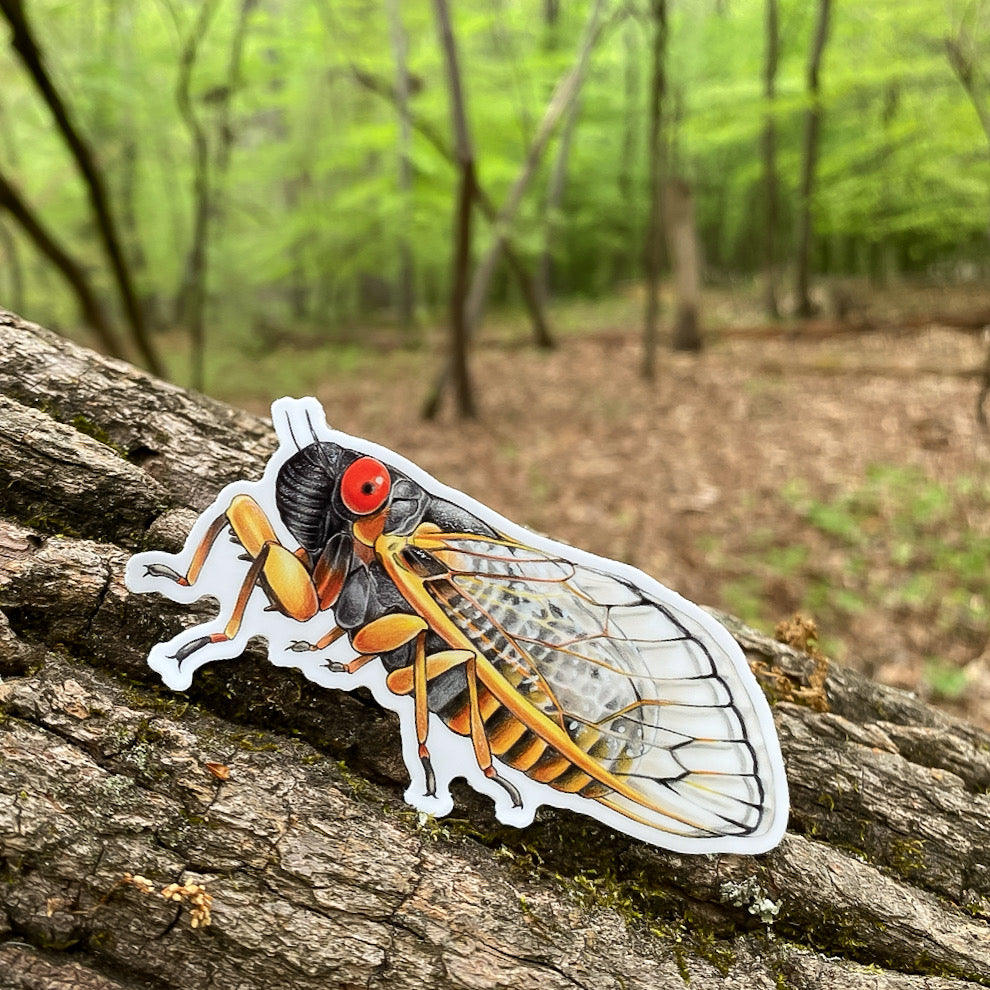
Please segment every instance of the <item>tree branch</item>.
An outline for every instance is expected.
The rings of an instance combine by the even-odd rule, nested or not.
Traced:
[[[83,319],[95,332],[101,345],[110,356],[124,358],[126,354],[102,307],[90,285],[88,277],[82,267],[60,244],[31,209],[5,175],[0,171],[0,208],[5,209],[18,224],[40,253],[46,257],[63,276],[75,294]]]
[[[133,287],[129,268],[121,245],[105,185],[90,148],[74,124],[67,108],[45,67],[43,58],[21,0],[0,0],[0,8],[12,30],[12,45],[37,87],[85,182],[97,227],[113,272],[138,351],[151,372],[161,376],[163,369],[148,332],[142,310]]]
[[[507,232],[505,236],[503,249],[507,263],[515,279],[523,302],[530,314],[536,345],[549,350],[555,345],[546,322],[545,314],[537,294],[534,283]],[[428,121],[414,114],[410,108],[410,125],[447,161],[456,167],[456,160],[453,150],[438,129]],[[389,83],[353,65],[351,71],[354,80],[365,89],[394,103],[398,102],[398,95]],[[484,188],[475,176],[475,201],[488,223],[494,226],[498,215],[498,210]]]

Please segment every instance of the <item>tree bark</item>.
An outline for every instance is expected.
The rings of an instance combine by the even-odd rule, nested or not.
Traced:
[[[810,256],[814,183],[817,158],[818,139],[821,123],[820,84],[819,77],[822,58],[828,35],[830,18],[831,0],[819,0],[818,15],[807,72],[807,93],[809,105],[806,115],[803,142],[796,250],[796,273],[795,290],[797,315],[804,317],[812,316],[814,310],[810,297]]]
[[[546,808],[525,831],[500,826],[485,799],[464,790],[451,819],[424,821],[402,803],[406,781],[396,720],[365,696],[322,690],[250,648],[241,658],[202,668],[188,696],[166,692],[144,662],[149,647],[210,610],[206,602],[188,609],[124,589],[124,565],[135,548],[179,548],[192,521],[227,481],[258,476],[275,446],[271,424],[98,356],[7,313],[0,313],[0,851],[0,983],[17,988],[312,990],[355,987],[595,990],[811,987],[947,990],[990,983],[990,869],[985,852],[990,819],[990,735],[834,663],[830,666],[722,617],[742,645],[773,702],[792,793],[791,829],[778,849],[759,857],[671,855],[576,815]],[[191,927],[194,883],[212,896],[210,927]],[[158,892],[173,882],[187,891],[168,901]]]
[[[134,288],[105,185],[91,149],[74,124],[67,108],[45,67],[43,58],[21,0],[0,0],[0,9],[12,29],[12,45],[34,82],[45,103],[77,166],[86,186],[98,232],[105,248],[137,349],[148,368],[156,375],[161,375],[163,368],[147,329],[145,318]]]

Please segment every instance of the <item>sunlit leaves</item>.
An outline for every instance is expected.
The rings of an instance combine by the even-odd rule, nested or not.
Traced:
[[[398,116],[393,102],[356,84],[355,68],[394,86],[395,70],[385,5],[375,0],[258,0],[245,41],[239,87],[230,102],[233,143],[209,253],[213,318],[239,323],[259,310],[282,314],[300,282],[310,286],[303,318],[322,327],[357,316],[362,278],[395,279],[400,231],[415,250],[420,302],[446,305],[454,170],[437,148],[413,127],[411,192],[406,198],[398,186]],[[875,0],[838,6],[822,73],[823,127],[814,218],[818,242],[898,243],[903,263],[923,267],[953,252],[979,250],[990,207],[990,154],[976,112],[946,59],[944,39],[965,30],[978,52],[990,51],[990,2]],[[199,0],[27,0],[54,77],[95,146],[120,212],[144,292],[166,302],[175,295],[192,232],[192,147],[174,102],[183,39],[198,16]],[[753,270],[761,211],[760,133],[767,113],[776,119],[781,193],[781,245],[785,255],[796,193],[803,116],[807,108],[804,79],[814,4],[780,0],[781,59],[772,106],[762,96],[764,0],[671,2],[666,118],[672,167],[694,183],[704,253],[710,267]],[[628,0],[625,20],[610,27],[594,54],[582,96],[562,205],[551,219],[544,206],[552,149],[522,209],[514,240],[524,259],[537,257],[547,222],[554,220],[555,286],[566,292],[604,292],[639,276],[646,203],[646,128],[649,25],[645,0]],[[563,3],[557,24],[546,25],[540,0],[481,0],[453,7],[480,180],[496,206],[508,191],[551,92],[571,63],[588,5]],[[75,171],[20,66],[5,46],[0,51],[0,160],[38,211],[90,262],[98,286],[106,280]],[[428,0],[407,0],[399,6],[408,44],[412,114],[450,142],[450,109]],[[218,0],[217,13],[201,42],[190,88],[200,118],[213,122],[241,0]],[[42,264],[31,260],[28,304],[39,318],[71,315],[71,306],[51,307],[53,283],[36,281]],[[491,235],[483,221],[474,228],[478,255]]]

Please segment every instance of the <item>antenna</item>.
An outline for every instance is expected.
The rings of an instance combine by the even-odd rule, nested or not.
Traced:
[[[289,432],[291,438],[298,451],[302,449],[297,439],[293,430],[292,421],[291,409],[286,409],[286,419]]]
[[[316,433],[308,407],[305,411],[306,420],[310,430],[314,443],[319,443],[319,439]]]

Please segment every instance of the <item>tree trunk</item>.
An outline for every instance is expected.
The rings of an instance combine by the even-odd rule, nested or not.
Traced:
[[[530,314],[535,342],[539,348],[550,349],[554,344],[531,277],[527,271],[511,239],[511,232],[507,232],[504,238],[503,249],[510,272],[515,279],[523,302]],[[457,166],[455,152],[435,127],[428,121],[410,114],[411,125],[444,159]],[[376,76],[352,66],[352,74],[356,82],[367,90],[385,98],[398,105],[398,95],[393,87]],[[487,222],[494,227],[498,217],[498,211],[482,185],[475,176],[475,201]],[[427,403],[424,409],[424,417],[429,418],[436,415],[441,397],[438,393],[435,397],[436,408]]]
[[[137,349],[148,368],[159,376],[164,370],[148,333],[143,311],[137,297],[111,208],[108,193],[91,148],[74,125],[67,108],[45,67],[42,54],[36,41],[21,0],[0,0],[0,9],[12,29],[12,44],[51,113],[56,126],[77,165],[88,192],[97,229],[108,257]]]
[[[541,306],[546,308],[552,299],[553,287],[553,257],[555,243],[559,237],[563,199],[573,135],[580,113],[580,97],[575,97],[566,115],[548,183],[544,216],[544,244],[538,263],[535,282]]]
[[[990,148],[990,82],[978,66],[978,57],[974,52],[974,43],[961,25],[956,38],[947,37],[944,42],[948,59],[956,75],[969,97],[988,142],[988,152]],[[988,232],[990,232],[990,217],[988,217]]]
[[[642,115],[640,85],[640,53],[638,41],[640,26],[633,18],[626,18],[622,28],[623,60],[623,112],[621,150],[616,179],[619,195],[625,207],[622,225],[623,246],[616,252],[615,271],[618,279],[628,283],[632,272],[638,270],[642,253],[638,245],[642,244],[642,222],[638,196],[634,188],[634,177],[637,173],[638,149]]]
[[[124,566],[134,548],[179,548],[192,521],[227,481],[257,477],[275,445],[270,423],[150,378],[0,312],[0,856],[0,958],[3,985],[17,988],[301,990],[354,987],[582,990],[816,987],[947,990],[990,983],[990,869],[985,852],[990,818],[990,735],[838,665],[828,666],[725,617],[773,701],[792,793],[791,830],[776,851],[760,856],[667,854],[567,811],[545,809],[525,831],[498,825],[486,800],[464,789],[449,820],[422,819],[402,803],[406,781],[396,719],[364,696],[319,689],[289,668],[274,668],[259,650],[201,669],[188,696],[166,692],[144,662],[149,648],[190,620],[189,609],[125,590]],[[171,901],[158,891],[179,884]]]
[[[9,299],[14,308],[24,308],[24,278],[18,243],[6,223],[0,220],[0,251],[4,257],[5,280],[3,284],[4,298]]]
[[[0,172],[0,208],[8,212],[35,247],[62,275],[75,295],[83,321],[93,330],[102,347],[109,355],[122,358],[127,356],[98,299],[81,264],[67,252],[35,214],[2,172]]]
[[[471,242],[471,207],[476,194],[474,154],[466,114],[456,46],[446,0],[433,0],[434,11],[447,74],[456,155],[459,171],[459,188],[455,207],[453,281],[451,297],[449,365],[453,375],[457,410],[462,419],[475,419],[477,414],[467,358],[469,330],[467,306]]]
[[[412,178],[411,149],[410,82],[408,66],[408,43],[398,0],[387,0],[386,7],[396,75],[395,93],[398,128],[397,153],[397,183],[401,205],[396,243],[399,265],[397,282],[398,320],[400,329],[408,335],[413,328],[415,304],[413,256],[408,238]]]
[[[699,328],[701,273],[693,195],[690,185],[682,179],[673,178],[664,185],[664,216],[673,268],[676,302],[676,312],[672,344],[674,350],[699,352],[703,346]]]
[[[765,0],[765,27],[764,94],[766,105],[761,142],[764,196],[763,249],[764,291],[764,309],[768,319],[775,320],[780,317],[777,296],[777,233],[779,206],[778,201],[778,181],[776,159],[776,122],[774,105],[780,42],[778,10],[778,0]]]
[[[209,154],[209,144],[205,128],[194,110],[191,93],[191,80],[200,44],[204,40],[217,5],[217,0],[203,0],[194,23],[190,28],[183,44],[175,95],[177,107],[189,133],[192,145],[193,185],[193,231],[177,296],[176,319],[188,328],[190,340],[191,382],[193,388],[202,391],[205,386],[205,314],[208,272],[208,231],[212,206]]]
[[[809,105],[806,116],[803,143],[798,226],[796,249],[796,275],[795,290],[797,315],[805,317],[813,315],[813,307],[810,297],[810,256],[814,183],[821,115],[819,74],[823,54],[828,36],[831,4],[831,0],[819,0],[818,17],[809,60],[807,78],[807,92]]]
[[[474,270],[465,304],[466,335],[470,336],[480,323],[490,284],[502,254],[507,236],[553,132],[561,118],[577,98],[584,78],[591,53],[601,33],[600,16],[604,0],[594,0],[584,32],[575,65],[555,88],[519,171],[493,224],[493,240],[486,253]],[[434,415],[447,380],[449,368],[445,365],[438,376],[424,406],[424,414],[428,419]]]
[[[656,378],[656,357],[658,348],[660,303],[660,274],[662,255],[662,188],[664,168],[664,152],[662,118],[666,81],[667,7],[666,0],[650,0],[653,29],[649,99],[648,180],[648,217],[644,258],[645,303],[642,376],[649,381]]]

